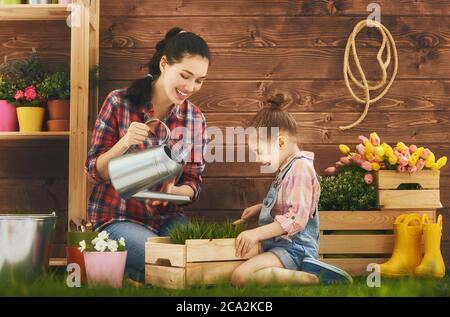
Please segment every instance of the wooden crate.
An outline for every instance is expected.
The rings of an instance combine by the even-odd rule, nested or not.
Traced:
[[[439,181],[440,171],[424,170],[411,174],[388,170],[377,171],[377,177],[376,181],[377,187],[378,204],[380,209],[430,209],[443,208],[440,200]],[[419,184],[422,189],[412,190],[402,190],[396,189],[402,184]]]
[[[320,211],[320,227],[321,231],[319,255],[321,260],[332,265],[342,268],[352,275],[367,275],[367,265],[371,263],[383,263],[391,256],[394,244],[393,223],[397,216],[406,213],[417,213],[420,215],[426,213],[433,222],[435,219],[435,210],[405,210],[400,210],[351,211]]]
[[[256,246],[248,253],[244,259],[235,257],[235,239],[187,240],[184,245],[170,243],[170,237],[154,237],[147,240],[145,248],[145,283],[160,287],[176,289],[182,289],[196,285],[212,285],[225,279],[229,279],[234,269],[247,259],[260,253],[260,245]]]

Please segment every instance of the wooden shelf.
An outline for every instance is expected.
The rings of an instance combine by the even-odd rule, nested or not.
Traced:
[[[66,266],[67,264],[67,259],[65,258],[50,258],[49,262],[49,266]]]
[[[17,5],[0,5],[0,20],[5,21],[14,21],[51,20],[66,20],[71,11],[68,11],[69,5],[65,4],[37,4],[33,5],[25,4],[21,4]]]
[[[0,132],[0,140],[21,140],[52,139],[68,139],[70,134],[71,133],[67,131],[61,132],[55,132],[43,131],[41,132]]]

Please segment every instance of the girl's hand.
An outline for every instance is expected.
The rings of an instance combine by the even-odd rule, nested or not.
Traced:
[[[241,217],[241,219],[246,220],[250,219],[258,215],[259,215],[260,212],[262,207],[262,204],[258,204],[253,206],[252,206],[245,209],[242,214]]]
[[[121,139],[123,143],[127,149],[131,147],[133,145],[137,145],[143,143],[144,141],[148,136],[149,131],[149,127],[145,124],[137,121],[131,123],[128,129],[126,134]]]
[[[260,240],[258,235],[256,231],[254,229],[252,230],[247,230],[240,233],[236,239],[236,257],[240,257],[241,258],[245,256]]]
[[[175,179],[174,179],[172,180],[171,180],[164,182],[160,190],[160,192],[172,194],[173,192],[174,194],[173,190],[175,186]],[[154,200],[152,202],[152,206],[157,206],[163,204],[163,206],[167,206],[169,202],[168,201]]]

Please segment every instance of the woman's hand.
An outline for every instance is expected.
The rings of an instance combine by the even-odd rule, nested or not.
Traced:
[[[258,215],[259,215],[260,212],[262,207],[262,204],[258,204],[253,206],[252,206],[245,209],[242,214],[241,217],[241,219],[246,220],[246,221]]]
[[[165,193],[172,194],[174,193],[175,183],[175,179],[171,180],[170,180],[163,183],[161,188],[160,191],[161,192]],[[168,201],[154,200],[153,200],[151,204],[153,206],[157,206],[162,204],[163,206],[167,206],[169,202]]]
[[[133,145],[137,145],[143,143],[144,141],[148,136],[149,131],[149,127],[145,124],[137,121],[131,123],[128,129],[126,134],[122,137],[121,141],[122,141],[124,146],[128,149],[129,148]]]
[[[252,229],[253,230],[247,230],[240,233],[236,239],[236,257],[238,257],[242,258],[260,241],[259,236],[256,230]]]

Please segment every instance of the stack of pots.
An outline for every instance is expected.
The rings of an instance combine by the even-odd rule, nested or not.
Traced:
[[[47,121],[48,131],[69,131],[70,127],[70,100],[48,100],[48,106],[49,120]]]

